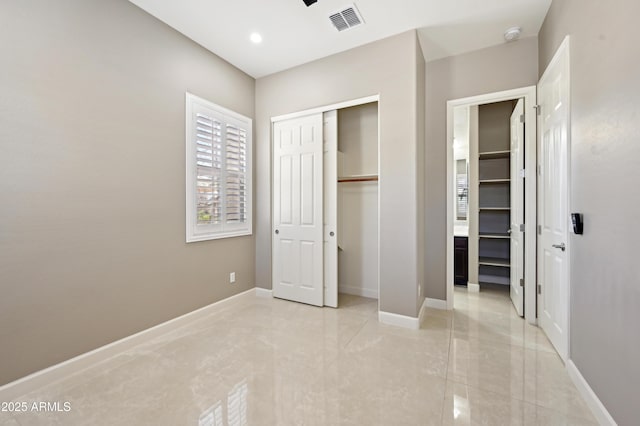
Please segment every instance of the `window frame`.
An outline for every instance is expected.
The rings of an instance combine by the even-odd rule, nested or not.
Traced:
[[[186,91],[185,126],[186,188],[186,243],[252,235],[252,220],[253,216],[252,201],[253,192],[252,171],[253,165],[252,158],[253,142],[252,131],[253,123],[252,119],[192,94]],[[221,179],[223,183],[222,198],[223,218],[221,224],[198,225],[197,220],[197,178],[196,139],[195,112],[199,107],[211,110],[214,117],[224,127],[231,125],[239,127],[246,131],[246,169],[245,173],[246,213],[246,222],[235,224],[227,224],[225,215],[227,204],[227,197],[225,181],[227,171],[225,171],[227,146],[225,137],[222,143],[222,155],[224,161],[221,173]]]

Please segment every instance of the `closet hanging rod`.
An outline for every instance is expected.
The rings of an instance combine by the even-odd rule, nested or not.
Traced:
[[[338,178],[338,182],[340,183],[345,182],[363,182],[374,181],[378,181],[378,176],[376,175],[371,175],[369,176],[360,176],[346,177],[342,177]]]

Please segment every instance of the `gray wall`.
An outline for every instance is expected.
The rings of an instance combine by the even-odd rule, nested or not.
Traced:
[[[482,105],[479,108],[479,124],[478,128],[479,148],[479,152],[485,152],[511,150],[511,117],[515,104],[513,101],[505,101]]]
[[[3,0],[0,5],[0,342],[0,385],[252,287],[254,278],[254,237],[249,237],[185,244],[184,95],[187,90],[253,118],[254,108],[254,80],[124,0],[70,0],[62,2]],[[227,284],[229,271],[238,274],[235,286]]]
[[[538,56],[537,38],[533,37],[514,42],[426,63],[426,123],[425,182],[426,230],[425,295],[430,298],[445,300],[446,296],[446,220],[446,102],[450,100],[533,85],[537,83]]]
[[[636,32],[640,3],[636,0],[619,0],[612,2],[592,0],[554,0],[540,34],[540,73],[544,70],[565,36],[571,34],[571,115],[572,121],[570,210],[584,213],[585,223],[584,236],[570,236],[571,263],[570,357],[619,425],[639,424],[638,388],[640,381],[640,332],[640,269],[637,265],[640,233],[637,223],[640,216],[640,200],[638,196],[640,145],[640,46]]]
[[[348,176],[362,174],[378,174],[378,105],[376,101],[371,103],[338,110],[338,150],[343,154],[342,169],[338,171],[338,176]]]
[[[376,94],[380,94],[380,175],[379,188],[381,200],[380,219],[380,243],[381,251],[380,292],[381,310],[415,317],[417,292],[417,210],[416,135],[417,59],[416,50],[417,38],[415,30],[325,58],[257,80],[256,85],[256,210],[258,214],[256,224],[256,286],[271,288],[271,154],[270,117]]]

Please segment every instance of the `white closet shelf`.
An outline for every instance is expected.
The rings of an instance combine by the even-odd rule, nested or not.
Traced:
[[[479,274],[479,279],[480,283],[492,284],[509,285],[510,283],[510,277],[501,276],[486,274]]]
[[[511,180],[508,178],[504,178],[506,179],[489,179],[479,180],[479,183],[482,184],[487,184],[506,183],[510,183]]]
[[[505,151],[500,151],[482,152],[478,154],[480,159],[493,159],[500,158],[509,157],[511,152],[510,150],[503,150]]]
[[[378,181],[378,175],[376,174],[369,174],[365,175],[360,175],[342,176],[338,177],[338,182],[359,182],[374,181]]]
[[[510,235],[508,234],[479,234],[479,238],[494,239],[510,239]]]
[[[500,267],[510,267],[510,260],[508,259],[499,258],[485,257],[479,257],[479,265],[493,266]]]

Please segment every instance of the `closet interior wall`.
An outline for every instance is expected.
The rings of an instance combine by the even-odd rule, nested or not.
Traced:
[[[376,102],[338,110],[338,248],[338,292],[373,298],[378,298],[378,244],[378,104]]]

